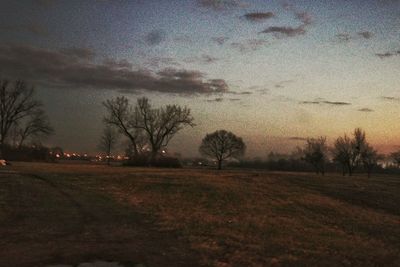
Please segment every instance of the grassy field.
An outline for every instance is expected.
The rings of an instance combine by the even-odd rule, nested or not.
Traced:
[[[319,177],[313,174],[228,170],[223,171],[188,169],[173,170],[80,165],[28,163],[15,163],[0,170],[0,266],[45,266],[49,264],[69,264],[73,266],[86,261],[102,260],[117,261],[129,267],[141,262],[146,266],[369,266],[400,266],[400,177],[380,175],[369,178],[365,176],[345,177],[334,175]]]

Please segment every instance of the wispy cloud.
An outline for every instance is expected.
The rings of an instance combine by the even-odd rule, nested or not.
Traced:
[[[364,38],[364,39],[368,39],[372,38],[374,34],[372,32],[368,31],[361,31],[363,32],[358,32],[358,35]]]
[[[372,32],[368,31],[362,31],[355,34],[345,33],[339,33],[335,35],[336,39],[340,42],[346,42],[357,39],[357,36],[359,40],[360,39],[367,40],[372,38],[374,34]]]
[[[306,33],[306,29],[308,25],[312,24],[313,20],[312,15],[309,13],[305,11],[300,11],[296,10],[292,4],[287,3],[283,3],[283,8],[288,11],[292,12],[297,20],[301,23],[299,26],[271,26],[259,33],[263,33],[270,34],[268,33],[274,34],[274,36],[278,38],[283,37],[293,37],[301,35],[303,35]]]
[[[147,34],[146,34],[145,38],[145,42],[149,45],[158,45],[163,42],[166,38],[166,34],[165,31],[159,29],[151,31]]]
[[[272,18],[276,16],[275,15],[273,12],[255,12],[251,13],[246,13],[243,17],[249,21],[254,22],[261,22]]]
[[[238,0],[196,0],[200,7],[201,7],[214,10],[215,11],[219,11],[232,9],[239,8],[244,8],[249,6],[249,4],[245,2]]]
[[[352,38],[350,34],[346,33],[339,33],[334,37],[336,37],[338,41],[343,42],[347,42],[351,40]]]
[[[311,15],[307,12],[295,12],[295,15],[297,19],[301,22],[302,22],[303,25],[308,25],[312,23],[313,19]]]
[[[360,108],[362,109],[358,109],[358,111],[363,112],[372,112],[375,110],[368,108]]]
[[[386,96],[382,96],[381,99],[387,101],[400,101],[400,97]]]
[[[171,67],[177,67],[181,66],[174,58],[168,57],[154,57],[156,58],[152,58],[147,61],[146,64],[147,65],[152,68]]]
[[[400,50],[396,51],[388,52],[380,53],[376,53],[375,55],[382,59],[389,58],[395,56],[400,56]]]
[[[266,46],[268,43],[268,41],[267,40],[259,39],[251,39],[241,42],[235,42],[231,43],[231,47],[238,50],[238,51],[242,53],[246,53],[258,50],[259,49]]]
[[[292,136],[294,137],[288,137],[288,140],[295,141],[305,141],[308,139],[304,137]]]
[[[284,88],[286,85],[294,82],[294,80],[283,80],[285,81],[281,81],[275,84],[275,88]]]
[[[209,99],[205,100],[208,102],[222,102],[224,99],[220,97],[219,98]]]
[[[211,40],[219,45],[223,45],[228,39],[229,41],[229,37],[223,36],[219,36],[221,37],[212,37]]]
[[[301,101],[300,104],[304,104],[319,105],[323,104],[327,105],[340,106],[344,106],[351,105],[351,103],[347,102],[337,101],[333,101],[323,100],[317,99],[319,100],[307,101]]]
[[[121,90],[134,93],[140,91],[148,91],[189,95],[219,93],[229,92],[229,88],[224,79],[207,79],[205,74],[198,71],[181,69],[168,68],[157,72],[153,72],[141,69],[133,69],[131,64],[125,60],[117,60],[107,59],[100,63],[95,57],[95,53],[87,49],[74,48],[57,50],[53,50],[21,45],[0,45],[0,66],[8,66],[2,70],[2,76],[14,79],[22,78],[37,85],[55,88],[57,87],[75,89],[84,88],[100,90],[104,89]]]
[[[220,59],[206,54],[204,54],[198,57],[191,57],[184,60],[185,62],[190,63],[210,64],[216,62]]]
[[[295,27],[289,27],[283,26],[285,27],[279,26],[273,26],[269,27],[260,33],[273,33],[277,37],[285,36],[292,37],[299,35],[304,35],[306,32],[303,26]]]
[[[247,91],[238,92],[234,91],[231,91],[227,92],[228,94],[239,95],[249,95],[253,94],[253,92]]]

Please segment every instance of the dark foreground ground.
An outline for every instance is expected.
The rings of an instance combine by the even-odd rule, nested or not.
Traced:
[[[45,266],[57,264],[76,266],[83,262],[106,261],[117,261],[123,266],[317,266],[400,266],[400,177],[386,176],[374,176],[369,179],[365,176],[345,177],[334,175],[319,177],[311,174],[246,171],[177,170],[129,168],[92,165],[43,164],[34,163],[16,163],[0,169],[0,266]]]

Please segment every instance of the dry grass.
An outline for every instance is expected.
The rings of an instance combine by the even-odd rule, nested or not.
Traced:
[[[378,176],[369,179],[363,176],[349,178],[336,175],[318,177],[312,174],[259,172],[255,171],[221,171],[184,169],[175,170],[113,167],[89,165],[41,164],[15,164],[9,171],[33,174],[44,177],[58,188],[68,192],[76,206],[66,205],[61,199],[51,198],[52,191],[45,192],[52,201],[35,203],[35,195],[44,195],[42,184],[33,184],[26,188],[34,207],[46,207],[38,218],[24,218],[24,224],[19,228],[5,222],[9,216],[15,222],[23,211],[29,212],[29,207],[11,204],[19,199],[14,195],[21,187],[18,183],[25,182],[26,178],[7,182],[8,188],[0,187],[3,192],[0,209],[0,220],[3,229],[1,233],[12,243],[18,235],[27,235],[42,220],[46,212],[51,218],[51,212],[65,214],[66,218],[60,217],[52,218],[56,233],[59,220],[65,221],[80,216],[77,211],[86,212],[91,216],[83,216],[86,221],[73,224],[62,231],[82,236],[82,223],[95,225],[99,235],[105,235],[102,250],[97,250],[95,246],[89,252],[95,255],[107,247],[107,240],[121,240],[120,246],[111,241],[108,246],[117,249],[127,249],[123,242],[133,242],[129,236],[138,235],[129,226],[139,214],[149,221],[140,231],[157,231],[149,237],[155,239],[165,233],[172,233],[177,236],[176,243],[177,250],[187,248],[193,252],[199,265],[216,266],[400,266],[400,177]],[[140,260],[156,266],[157,261],[151,262],[145,254]],[[78,238],[74,244],[79,247],[84,240]],[[52,235],[45,235],[44,239],[52,243]],[[36,234],[31,239],[36,242],[42,235]],[[10,211],[10,205],[18,209]]]

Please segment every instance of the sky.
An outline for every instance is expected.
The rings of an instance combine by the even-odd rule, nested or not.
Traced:
[[[147,96],[154,106],[177,104],[191,108],[196,126],[184,129],[173,138],[167,150],[189,156],[197,156],[200,143],[205,134],[220,129],[226,129],[242,137],[247,145],[247,157],[264,157],[271,151],[286,153],[303,144],[306,137],[326,136],[330,143],[345,133],[349,134],[357,127],[364,128],[370,143],[384,153],[400,149],[400,0],[269,1],[265,0],[78,0],[0,0],[0,78],[24,79],[36,87],[36,97],[42,101],[56,133],[46,144],[83,153],[95,153],[103,127],[102,118],[106,112],[101,102],[119,96],[126,96],[133,105],[138,97]]]

